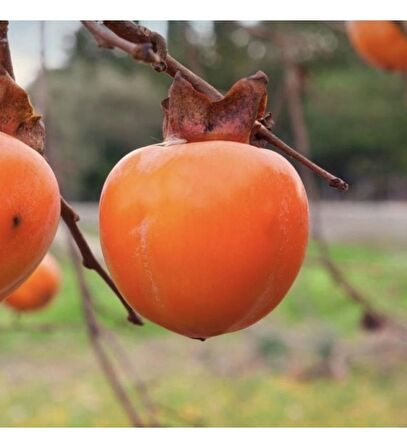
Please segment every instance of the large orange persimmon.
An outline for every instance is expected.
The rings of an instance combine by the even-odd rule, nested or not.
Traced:
[[[4,304],[18,312],[29,312],[38,310],[48,305],[58,292],[60,286],[61,278],[60,270],[56,259],[48,253],[31,275],[15,290],[4,300]]]
[[[279,304],[291,286],[302,264],[308,239],[308,206],[306,193],[298,174],[289,162],[274,152],[247,144],[257,115],[265,105],[266,76],[261,73],[236,83],[222,101],[212,101],[193,89],[187,81],[177,75],[170,92],[170,97],[163,104],[166,115],[163,129],[168,144],[148,146],[131,152],[114,167],[105,183],[100,200],[100,233],[103,252],[108,267],[116,284],[130,305],[143,316],[173,331],[194,338],[202,339],[244,328],[259,320]]]
[[[402,29],[401,25],[391,21],[354,21],[347,24],[347,29],[350,40],[355,49],[364,60],[377,67],[384,69],[398,71],[407,71],[407,32]]]
[[[41,261],[48,249],[54,237],[59,220],[60,212],[60,199],[57,181],[51,169],[41,155],[21,141],[0,131],[0,280],[0,300],[7,296],[26,279]]]

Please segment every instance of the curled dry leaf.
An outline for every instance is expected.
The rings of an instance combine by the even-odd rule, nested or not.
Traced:
[[[45,131],[40,115],[36,114],[28,96],[24,89],[19,86],[7,72],[5,69],[0,66],[0,131],[13,136],[22,141],[37,151],[41,153],[43,152],[45,137]]]
[[[183,139],[189,142],[216,140],[223,140],[249,143],[255,121],[263,117],[267,102],[267,89],[268,77],[262,72],[258,72],[253,76],[238,80],[221,100],[212,100],[207,96],[199,92],[178,72],[169,91],[169,96],[162,103],[164,113],[163,134],[165,140],[172,139]]]

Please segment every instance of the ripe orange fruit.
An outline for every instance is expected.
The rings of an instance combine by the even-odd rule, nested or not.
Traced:
[[[398,24],[391,21],[354,21],[347,24],[348,35],[353,46],[360,56],[368,63],[383,69],[398,71],[407,71],[407,35]]]
[[[277,153],[242,143],[227,141],[209,141],[166,146],[148,146],[132,152],[126,156],[115,166],[105,182],[100,201],[100,233],[103,252],[108,267],[116,284],[131,306],[145,317],[173,331],[194,338],[204,338],[238,330],[249,326],[267,314],[279,304],[291,286],[302,264],[307,244],[309,221],[307,197],[302,182],[291,164]]]
[[[38,310],[49,304],[49,303],[55,296],[59,289],[61,279],[60,270],[57,261],[48,253],[31,275],[15,290],[5,299],[4,304],[13,309],[19,312],[26,312]]]
[[[60,214],[60,199],[57,181],[51,169],[44,159],[34,150],[15,138],[0,132],[0,276],[0,300],[8,296],[17,286],[23,282],[39,263],[47,251],[53,239],[56,232]]]

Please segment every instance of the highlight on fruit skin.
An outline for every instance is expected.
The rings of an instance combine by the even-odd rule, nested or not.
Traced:
[[[56,232],[60,216],[60,197],[58,183],[52,170],[45,160],[34,150],[19,140],[0,131],[0,278],[0,300],[4,299],[28,277],[40,262],[48,250]]]
[[[4,300],[3,304],[17,312],[29,312],[36,311],[43,308],[48,305],[57,294],[59,290],[61,282],[61,272],[58,264],[56,260],[52,255],[48,253],[35,270],[25,281]]]
[[[350,41],[356,51],[367,63],[385,70],[398,71],[407,72],[407,30],[403,29],[401,24],[391,21],[352,21],[347,23],[347,30]]]
[[[275,152],[238,142],[217,140],[164,146],[153,145],[136,150],[124,157],[113,169],[106,180],[100,200],[100,236],[104,258],[114,281],[130,305],[144,317],[170,330],[193,338],[202,339],[246,328],[265,316],[279,304],[295,280],[303,261],[308,241],[309,223],[308,201],[302,181],[291,164]]]

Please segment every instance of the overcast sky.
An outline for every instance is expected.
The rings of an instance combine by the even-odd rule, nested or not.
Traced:
[[[19,84],[25,87],[34,79],[38,70],[40,62],[40,22],[28,21],[11,21],[9,29],[9,40],[16,79]],[[67,51],[72,44],[72,37],[74,32],[81,26],[79,22],[65,21],[47,21],[45,26],[46,54],[46,67],[55,68],[62,66],[66,61]],[[166,22],[143,22],[143,24],[161,33],[165,34],[166,30]]]

